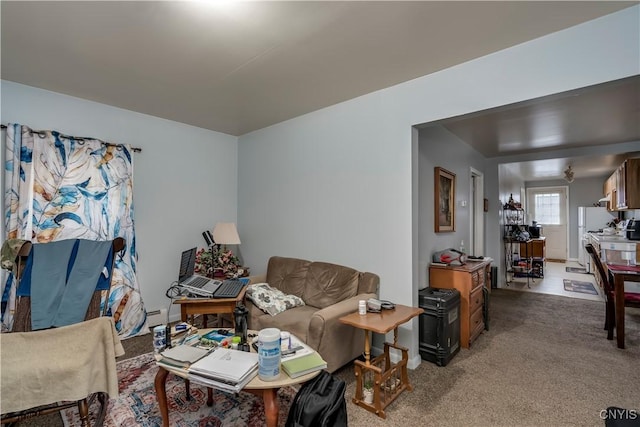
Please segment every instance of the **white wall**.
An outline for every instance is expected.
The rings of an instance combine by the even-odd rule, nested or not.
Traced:
[[[284,255],[335,262],[381,275],[381,297],[406,305],[416,305],[420,263],[413,262],[416,234],[413,228],[412,184],[416,183],[413,156],[415,152],[413,125],[432,121],[634,75],[640,72],[639,10],[636,6],[591,22],[399,85],[339,104],[239,137],[239,226],[243,233],[243,252],[254,273],[264,271],[270,255]],[[410,348],[411,364],[417,364],[417,320],[400,327],[400,343]],[[486,196],[495,203],[499,196],[496,160],[485,176]],[[499,237],[492,244],[488,241],[487,255],[497,257],[501,246]],[[499,236],[499,225],[488,221],[486,235]]]
[[[142,152],[134,155],[134,213],[139,258],[138,279],[145,307],[149,310],[168,307],[169,301],[165,296],[165,290],[177,279],[180,252],[195,246],[205,247],[201,233],[206,229],[212,229],[217,221],[237,221],[237,138],[232,136],[121,109],[2,80],[1,89],[1,123],[21,123],[35,129],[57,130],[63,133],[76,136],[89,136],[115,143],[123,143],[142,148]],[[170,313],[174,319],[180,317],[177,305]]]

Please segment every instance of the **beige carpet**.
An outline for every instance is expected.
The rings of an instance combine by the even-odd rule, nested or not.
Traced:
[[[470,350],[462,349],[445,368],[425,361],[409,375],[415,388],[413,392],[404,394],[388,408],[386,420],[382,420],[349,402],[349,424],[353,426],[408,426],[420,419],[420,425],[431,426],[605,426],[598,412],[609,406],[618,406],[640,410],[640,310],[629,309],[627,313],[627,350],[618,350],[614,341],[607,341],[604,329],[604,303],[547,295],[495,289],[491,296],[491,313],[490,330],[481,335]],[[352,380],[347,392],[352,396],[354,385]]]
[[[410,379],[415,388],[412,393],[405,392],[387,408],[387,420],[382,419],[351,403],[355,383],[352,366],[345,366],[336,374],[347,381],[347,405],[350,426],[507,426],[605,426],[598,413],[610,405],[640,410],[640,309],[627,309],[627,350],[618,350],[614,341],[607,341],[604,329],[604,303],[557,296],[494,289],[491,296],[491,315],[490,330],[481,335],[470,350],[462,349],[445,368],[425,361],[415,370],[410,371]],[[124,340],[127,358],[152,350],[150,335]],[[58,415],[23,422],[21,426],[63,426]]]

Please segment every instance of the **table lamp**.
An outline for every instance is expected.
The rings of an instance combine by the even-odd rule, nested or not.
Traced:
[[[224,251],[227,251],[226,245],[237,245],[241,243],[236,227],[235,223],[221,223],[216,224],[213,230],[213,239],[216,244],[220,245],[220,244],[224,245]]]

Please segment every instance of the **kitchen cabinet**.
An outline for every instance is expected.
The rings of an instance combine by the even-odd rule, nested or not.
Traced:
[[[640,209],[640,158],[626,159],[616,171],[616,196],[615,205],[617,210]]]
[[[636,209],[640,209],[640,158],[632,158],[624,161],[604,183],[603,188],[604,195],[608,198],[607,207],[607,211],[620,211]]]
[[[604,185],[603,192],[605,196],[608,199],[606,207],[608,211],[615,211],[617,208],[617,194],[616,183],[618,176],[618,172],[617,170],[605,181]]]

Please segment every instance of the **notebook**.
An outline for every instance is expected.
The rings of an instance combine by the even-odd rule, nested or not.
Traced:
[[[178,285],[190,293],[198,296],[212,298],[214,293],[222,283],[221,281],[205,277],[194,273],[195,272],[196,248],[194,248],[182,252],[178,280]]]
[[[314,352],[301,357],[282,361],[281,365],[283,370],[288,374],[290,378],[296,378],[307,374],[313,372],[327,368],[327,364],[318,353],[314,351]]]

